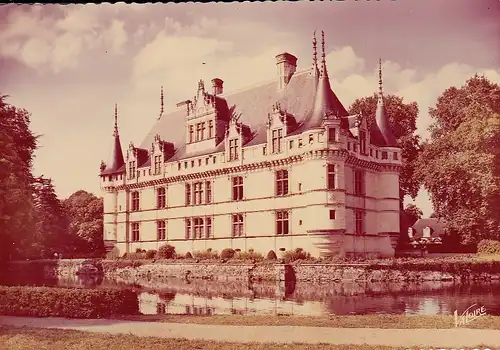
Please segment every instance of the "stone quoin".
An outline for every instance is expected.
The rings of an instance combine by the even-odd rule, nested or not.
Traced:
[[[272,81],[232,93],[219,77],[212,80],[212,89],[205,89],[205,82],[200,80],[194,97],[178,103],[174,111],[163,113],[163,87],[161,93],[161,113],[151,131],[140,145],[130,144],[124,155],[118,131],[118,112],[115,104],[115,117],[113,153],[109,163],[101,162],[100,179],[104,197],[104,238],[108,251],[115,246],[121,254],[139,249],[157,249],[167,242],[175,247],[178,254],[209,249],[220,252],[226,248],[263,253],[300,248],[314,256],[355,255],[370,257],[392,257],[399,232],[399,174],[402,163],[402,153],[390,128],[382,91],[382,70],[379,62],[379,89],[375,123],[369,126],[364,115],[350,115],[332,90],[326,65],[324,35],[322,31],[321,44],[321,58],[317,57],[317,42],[314,34],[312,68],[297,72],[297,58],[288,52],[276,55],[277,75]]]

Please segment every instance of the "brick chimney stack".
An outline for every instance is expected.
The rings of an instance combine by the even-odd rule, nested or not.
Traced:
[[[276,61],[278,76],[278,90],[284,89],[290,80],[293,74],[295,73],[297,65],[297,57],[289,53],[285,52],[276,56]]]
[[[213,95],[217,96],[223,93],[223,80],[222,80],[219,78],[213,78],[212,81]]]

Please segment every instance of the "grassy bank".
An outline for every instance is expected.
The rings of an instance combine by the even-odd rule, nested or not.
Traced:
[[[19,328],[0,326],[0,349],[19,350],[45,349],[58,350],[111,350],[115,349],[126,350],[147,349],[151,350],[162,349],[189,350],[193,349],[216,350],[273,350],[277,349],[300,350],[385,350],[405,349],[408,347],[401,347],[345,345],[311,344],[294,344],[282,345],[278,344],[236,343],[208,341],[196,341],[181,339],[170,339],[150,337],[140,337],[129,335],[121,335],[99,334],[68,330],[24,328]],[[478,348],[485,348],[484,345]]]
[[[454,317],[445,315],[428,316],[414,315],[416,316],[393,315],[366,315],[344,316],[311,317],[291,316],[241,316],[237,315],[203,316],[181,315],[141,315],[137,316],[124,316],[119,319],[139,321],[174,323],[208,324],[217,325],[290,326],[332,327],[333,328],[374,328],[397,329],[414,329],[418,328],[429,329],[445,329],[454,328]],[[485,315],[461,328],[482,329],[500,329],[500,316],[489,316]]]

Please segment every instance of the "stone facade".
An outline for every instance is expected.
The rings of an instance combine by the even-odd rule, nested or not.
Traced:
[[[157,249],[168,242],[181,254],[209,249],[219,252],[226,248],[255,251],[260,253],[301,248],[315,256],[342,255],[363,255],[373,257],[394,257],[395,237],[399,236],[399,173],[402,163],[401,149],[393,142],[383,138],[391,135],[380,89],[376,123],[369,128],[364,116],[348,114],[331,88],[324,58],[319,69],[314,41],[313,69],[295,72],[297,57],[287,53],[277,56],[278,76],[274,81],[234,93],[223,92],[221,79],[213,79],[213,93],[205,91],[204,81],[200,81],[195,97],[178,104],[177,109],[162,116],[139,147],[131,143],[124,159],[119,141],[115,109],[115,138],[113,158],[109,164],[102,164],[100,176],[104,197],[104,239],[109,248],[116,247],[121,254],[141,249]]]

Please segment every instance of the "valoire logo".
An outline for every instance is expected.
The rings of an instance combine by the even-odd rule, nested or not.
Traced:
[[[474,304],[467,308],[459,317],[457,309],[454,311],[455,327],[463,326],[487,314],[484,306],[478,307],[475,306],[478,304]]]

